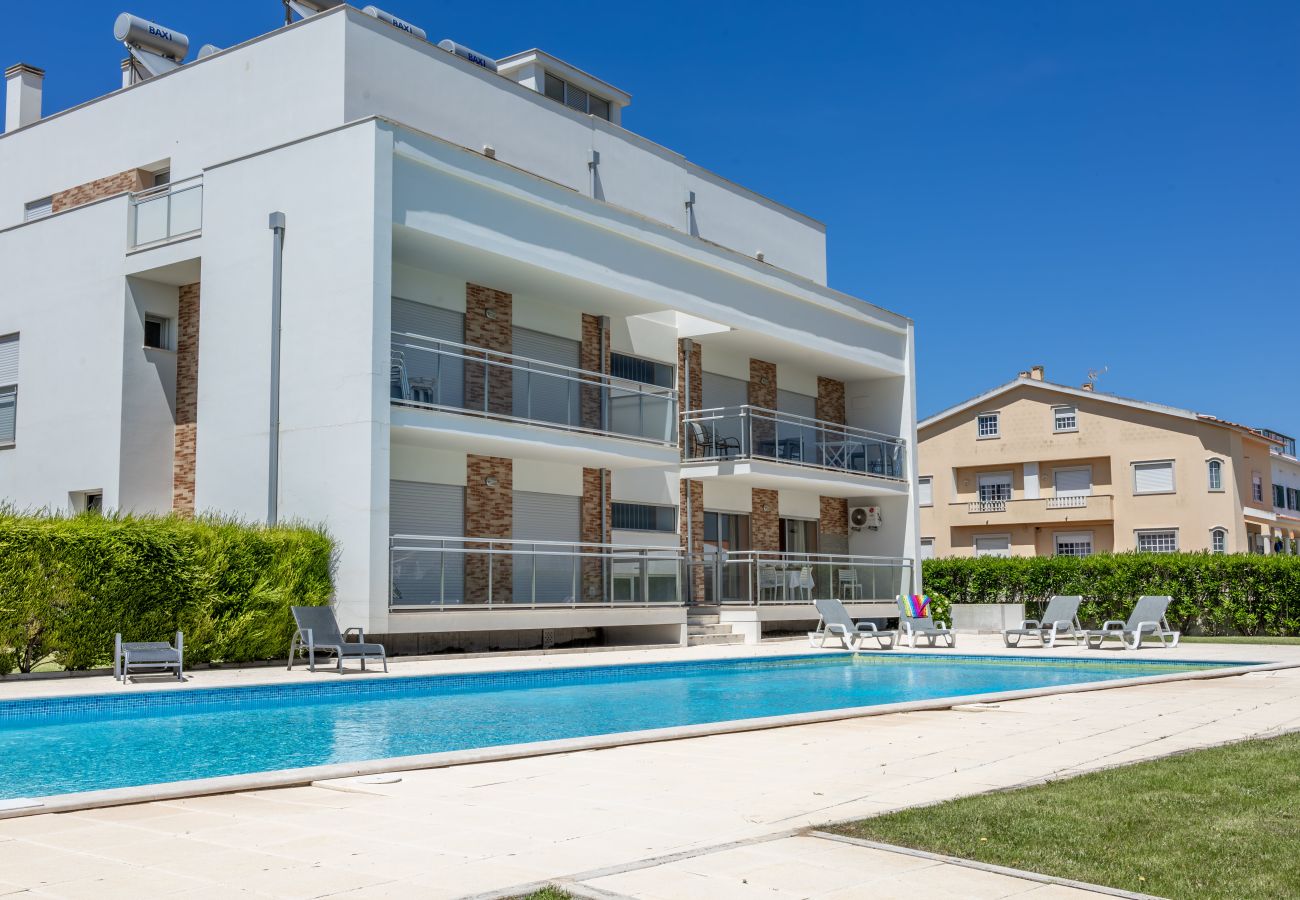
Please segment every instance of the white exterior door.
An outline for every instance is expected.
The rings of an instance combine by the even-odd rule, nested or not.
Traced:
[[[980,557],[1007,557],[1011,556],[1010,547],[1010,538],[1006,535],[994,535],[990,536],[976,536],[975,541],[975,556]]]
[[[517,550],[533,550],[557,555],[540,555],[516,552],[513,565],[513,603],[532,603],[535,594],[535,602],[573,602],[580,587],[579,558],[568,554],[572,547],[542,544],[517,546]],[[516,491],[513,495],[513,536],[516,541],[535,541],[576,543],[580,541],[580,497],[536,492]]]

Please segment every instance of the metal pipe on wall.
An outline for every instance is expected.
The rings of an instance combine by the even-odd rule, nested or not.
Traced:
[[[268,525],[276,525],[278,518],[278,492],[280,420],[280,362],[283,248],[285,228],[285,215],[281,212],[272,212],[269,217],[268,225],[273,234],[272,258],[270,390],[268,494]]]

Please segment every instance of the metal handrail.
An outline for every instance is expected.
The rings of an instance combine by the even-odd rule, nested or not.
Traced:
[[[132,248],[199,232],[202,228],[202,201],[200,196],[197,220],[192,227],[174,230],[173,217],[173,202],[176,197],[196,190],[202,192],[203,180],[202,174],[130,194],[129,217],[129,237]],[[161,235],[147,240],[140,240],[139,229],[139,207],[156,203],[166,203],[166,214]]]
[[[826,470],[852,473],[898,481],[906,481],[906,440],[901,437],[751,405],[711,408],[684,413],[682,417],[682,455],[685,462],[737,459],[774,459],[783,463]],[[735,433],[720,426],[726,422],[736,422]],[[704,439],[692,438],[692,430],[698,430]],[[796,429],[794,437],[782,429]],[[868,455],[878,458],[869,462]]]
[[[616,377],[606,373],[581,369],[486,348],[409,332],[393,331],[390,381],[400,396],[394,395],[393,402],[422,408],[447,410],[509,421],[519,421],[572,431],[608,435],[662,445],[676,444],[677,390]],[[472,406],[466,396],[444,397],[443,361],[448,359],[463,366],[458,379],[482,366],[482,384],[474,386],[479,395]],[[564,390],[565,421],[533,415],[534,385],[537,378]],[[413,374],[416,353],[433,355],[433,396],[425,399],[418,395],[420,376]],[[631,415],[639,428],[616,428],[615,418],[629,401],[636,405]],[[523,379],[526,408],[522,414],[514,409],[513,391],[516,378]],[[505,390],[511,392],[510,413],[491,408],[504,397],[496,392]],[[510,379],[508,388],[490,384],[493,370]],[[594,422],[583,421],[592,410],[585,402],[597,390]],[[659,411],[647,408],[647,404],[663,404]]]
[[[808,604],[819,598],[834,597],[843,601],[882,602],[910,592],[914,581],[915,562],[911,558],[777,551],[746,550],[705,552],[706,581],[711,581],[714,602],[724,605]],[[764,571],[776,576],[776,581],[764,579]],[[882,571],[887,586],[882,590],[880,583]],[[840,577],[842,570],[848,570],[849,578]]]
[[[403,610],[648,606],[682,605],[680,547],[592,542],[419,535],[395,535],[390,538],[390,609]],[[418,564],[418,555],[437,554],[436,568]],[[550,565],[539,572],[542,560],[570,560],[567,569]],[[667,588],[662,599],[652,599],[652,580]],[[404,598],[403,590],[432,597],[426,602]],[[599,600],[580,599],[587,587],[598,590]],[[547,598],[539,594],[539,574],[542,593],[558,591],[566,596]],[[470,560],[478,560],[478,569],[470,574]],[[527,598],[518,597],[522,579]]]

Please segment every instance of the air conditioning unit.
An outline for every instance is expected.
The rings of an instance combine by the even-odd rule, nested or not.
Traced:
[[[877,506],[866,506],[862,507],[852,507],[849,511],[849,522],[853,531],[858,532],[865,528],[872,531],[878,531],[882,524],[881,509]]]

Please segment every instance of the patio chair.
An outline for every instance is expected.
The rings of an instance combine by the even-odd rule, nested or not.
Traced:
[[[775,601],[786,591],[786,584],[781,577],[781,573],[774,564],[765,565],[759,564],[758,569],[758,589],[759,603],[763,602],[765,592],[771,592]]]
[[[840,600],[863,599],[863,589],[856,568],[837,568],[837,580]]]
[[[171,669],[179,681],[184,681],[183,670],[183,632],[177,631],[175,645],[163,641],[155,642],[123,642],[121,633],[115,634],[114,649],[114,677],[125,684],[132,669],[153,671],[160,673]]]
[[[909,647],[915,648],[917,637],[927,639],[930,647],[935,647],[940,639],[944,640],[949,648],[955,648],[955,635],[947,623],[936,622],[930,614],[930,601],[927,595],[899,595],[897,601],[900,615],[899,622],[899,633],[908,639]]]
[[[1003,634],[1006,647],[1017,647],[1023,637],[1037,637],[1045,648],[1053,648],[1058,638],[1067,635],[1071,637],[1077,647],[1084,631],[1078,619],[1078,609],[1082,601],[1082,596],[1058,596],[1051,597],[1041,620],[1025,619],[1019,628],[1004,629]]]
[[[699,421],[691,421],[687,423],[691,432],[691,440],[695,447],[694,457],[714,457],[719,456],[726,458],[733,452],[738,455],[741,451],[741,445],[739,439],[733,436],[717,435],[716,430],[712,433],[707,432]]]
[[[872,621],[854,621],[844,606],[837,598],[816,599],[815,605],[820,617],[816,630],[808,633],[810,647],[824,647],[828,636],[837,637],[846,649],[859,652],[868,638],[875,638],[880,649],[892,649],[898,633],[893,630],[880,630]]]
[[[384,645],[373,643],[365,643],[364,631],[359,628],[350,628],[341,633],[333,610],[327,606],[293,606],[291,611],[297,627],[291,643],[287,669],[292,669],[297,653],[307,651],[310,671],[315,672],[315,656],[318,651],[334,653],[337,659],[337,672],[343,674],[343,659],[359,659],[364,672],[367,659],[379,659],[383,664],[383,671],[388,672]],[[355,632],[358,638],[356,642],[347,641],[347,636]]]
[[[1153,635],[1159,638],[1162,646],[1177,647],[1180,639],[1180,632],[1171,628],[1166,617],[1167,608],[1173,599],[1168,596],[1142,596],[1137,601],[1127,621],[1107,620],[1100,629],[1087,630],[1084,634],[1089,648],[1100,649],[1107,638],[1117,638],[1125,649],[1139,649],[1144,635]]]

